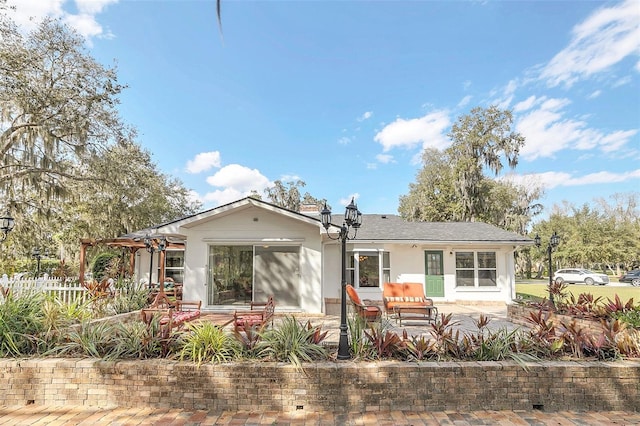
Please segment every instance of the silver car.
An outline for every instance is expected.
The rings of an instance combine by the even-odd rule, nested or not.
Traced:
[[[592,285],[596,284],[601,285],[605,285],[609,283],[609,277],[605,274],[601,274],[587,269],[573,268],[559,269],[554,275],[554,281],[558,283],[583,283],[588,285]]]

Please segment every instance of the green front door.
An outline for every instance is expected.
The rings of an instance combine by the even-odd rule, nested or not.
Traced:
[[[425,251],[425,272],[426,294],[427,297],[444,297],[444,283],[443,260],[443,251]]]

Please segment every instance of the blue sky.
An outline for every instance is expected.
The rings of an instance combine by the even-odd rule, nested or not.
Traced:
[[[420,153],[424,147],[447,147],[447,133],[456,119],[478,105],[513,109],[516,128],[527,139],[517,167],[507,178],[545,187],[545,212],[564,200],[579,205],[620,193],[640,190],[640,1],[619,1],[222,1],[222,35],[217,23],[214,0],[191,1],[185,0],[10,0],[18,9],[14,18],[26,28],[33,24],[27,17],[57,16],[86,36],[90,53],[103,64],[117,64],[120,81],[130,86],[120,98],[122,119],[139,130],[138,142],[148,149],[163,172],[180,178],[208,208],[230,202],[277,181],[303,180],[312,196],[326,198],[338,214],[353,195],[362,213],[396,213],[400,196],[406,194],[420,168]]]

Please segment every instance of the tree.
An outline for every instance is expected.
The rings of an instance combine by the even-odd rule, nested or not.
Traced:
[[[63,212],[64,222],[72,225],[66,232],[66,240],[70,243],[77,244],[78,239],[83,237],[110,238],[162,223],[195,213],[201,208],[201,203],[192,199],[191,194],[179,180],[161,173],[153,162],[149,153],[133,142],[122,142],[108,149],[102,157],[95,157],[88,166],[86,172],[90,179],[75,182],[73,188],[73,200]],[[91,193],[92,197],[86,197],[86,193]]]
[[[557,267],[582,267],[608,270],[618,275],[622,274],[620,268],[629,269],[640,263],[640,217],[636,202],[640,193],[614,194],[612,198],[616,204],[612,206],[602,199],[579,206],[565,202],[561,205],[555,205],[548,219],[533,226],[532,235],[538,234],[544,239],[556,231],[560,237],[560,244],[554,253],[553,257]],[[545,253],[539,252],[539,258],[543,258]]]
[[[513,119],[510,111],[501,110],[494,106],[484,109],[479,107],[472,109],[471,114],[460,117],[453,126],[449,134],[452,144],[447,150],[455,165],[454,171],[456,191],[462,204],[463,220],[477,220],[484,208],[483,204],[485,199],[481,195],[481,185],[485,176],[484,172],[485,168],[496,175],[504,168],[501,157],[505,157],[510,168],[517,166],[519,150],[524,145],[524,137],[511,129]]]
[[[462,218],[462,205],[455,190],[453,170],[447,153],[433,148],[426,148],[422,154],[423,168],[418,172],[415,183],[409,184],[409,193],[400,197],[398,210],[401,216],[406,219],[412,221],[454,221]]]
[[[109,144],[121,138],[123,127],[116,109],[118,95],[124,87],[117,82],[116,71],[102,66],[84,51],[84,39],[57,20],[45,19],[35,30],[25,37],[20,34],[11,20],[4,14],[0,14],[0,111],[3,124],[0,135],[0,194],[15,207],[19,207],[22,193],[27,190],[31,196],[47,199],[64,197],[67,189],[66,181],[70,179],[83,179],[82,170],[78,165],[101,153]]]
[[[543,195],[541,187],[533,185],[520,185],[504,180],[496,180],[484,175],[483,164],[489,164],[489,168],[496,173],[502,169],[500,153],[505,152],[511,166],[515,166],[521,136],[507,136],[511,113],[499,111],[492,107],[487,110],[477,108],[472,111],[472,116],[463,117],[453,126],[451,135],[456,138],[451,146],[443,151],[432,148],[427,149],[422,153],[423,168],[418,172],[415,183],[410,184],[408,194],[400,197],[399,212],[406,220],[437,221],[457,221],[480,220],[523,235],[526,234],[532,219],[542,211],[542,206],[535,201]]]
[[[302,197],[299,189],[307,185],[305,182],[301,180],[285,182],[284,184],[281,180],[276,180],[273,185],[265,190],[268,201],[274,204],[287,209],[298,212],[302,204],[314,204],[320,209],[322,208],[324,201],[311,196],[307,191]]]

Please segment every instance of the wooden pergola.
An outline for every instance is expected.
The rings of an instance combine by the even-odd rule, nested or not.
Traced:
[[[144,236],[134,235],[132,236],[126,236],[110,239],[81,239],[80,262],[79,278],[81,285],[85,286],[86,254],[88,248],[99,245],[105,245],[111,247],[118,247],[129,252],[129,275],[133,277],[135,262],[135,255],[138,250],[143,249],[148,250],[152,257],[155,252],[159,253],[159,272],[158,276],[159,286],[159,292],[151,306],[156,306],[162,302],[169,302],[164,290],[165,272],[165,263],[166,249],[184,249],[184,242],[179,242],[171,241],[163,235]],[[151,285],[151,275],[149,278],[149,285]]]

